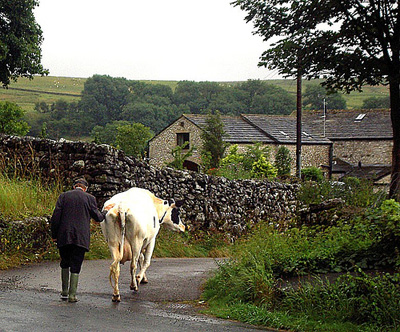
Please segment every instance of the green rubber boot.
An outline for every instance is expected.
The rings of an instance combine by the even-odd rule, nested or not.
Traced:
[[[61,271],[62,290],[61,295],[61,299],[63,300],[67,300],[68,298],[69,279],[69,268],[62,268]]]
[[[68,302],[77,302],[78,300],[76,297],[77,288],[78,284],[79,274],[75,273],[71,273],[70,280],[69,291],[68,298]]]

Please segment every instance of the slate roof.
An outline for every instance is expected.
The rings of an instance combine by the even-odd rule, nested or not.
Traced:
[[[343,160],[339,158],[334,158],[332,166],[332,173],[340,174],[342,175],[340,178],[352,176],[350,177],[364,178],[369,180],[378,181],[387,176],[391,174],[391,165],[373,164],[369,164],[365,165],[360,163],[358,165],[354,165]]]
[[[322,111],[303,111],[302,118],[302,144],[332,144],[331,140],[382,139],[391,140],[393,137],[392,128],[389,110],[328,110],[326,115],[325,122]],[[229,136],[224,140],[230,143],[252,143],[256,142],[286,144],[296,144],[296,115],[286,116],[264,115],[258,114],[243,114],[240,116],[220,116],[225,128],[224,129]],[[205,125],[206,115],[198,114],[186,114],[182,115],[202,129]]]
[[[296,143],[297,129],[297,121],[296,117],[267,115],[258,115],[246,114],[241,116],[254,126],[255,126],[274,139],[274,141],[281,143],[292,144]],[[329,139],[323,137],[310,126],[306,123],[302,123],[302,144],[329,144],[331,143]]]
[[[221,116],[221,120],[224,126],[224,129],[228,136],[224,141],[231,143],[252,143],[256,142],[286,144],[296,144],[296,118],[285,116],[259,115],[246,114],[239,116]],[[307,124],[303,124],[302,129],[302,144],[331,144],[330,140],[322,137],[313,131]],[[205,127],[206,116],[197,114],[186,114],[183,116],[201,128]]]
[[[328,110],[326,115],[325,128],[326,137],[332,140],[357,139],[392,139],[393,137],[390,114],[390,110]],[[324,125],[324,119],[322,111],[303,111],[302,120],[313,128],[313,131],[323,135]]]
[[[252,143],[256,142],[271,143],[275,142],[263,132],[246,121],[242,117],[236,116],[221,116],[221,120],[224,126],[224,129],[228,136],[225,139],[226,142],[233,143]],[[204,128],[206,124],[206,115],[190,114],[185,114],[184,117],[185,117],[199,127]]]

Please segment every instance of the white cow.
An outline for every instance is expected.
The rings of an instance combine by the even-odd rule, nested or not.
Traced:
[[[120,302],[120,297],[118,283],[120,272],[120,265],[130,260],[131,281],[130,288],[136,291],[138,290],[138,285],[142,282],[148,282],[145,273],[150,264],[151,257],[155,246],[155,240],[160,228],[160,224],[164,224],[167,228],[177,231],[185,231],[185,227],[181,221],[179,215],[180,202],[170,204],[167,200],[163,200],[157,197],[149,191],[141,188],[132,188],[124,192],[117,194],[104,203],[103,210],[108,210],[105,220],[101,224],[102,229],[112,255],[113,262],[110,267],[110,282],[113,288],[113,295],[112,300],[115,302]],[[140,266],[140,271],[135,278],[138,262]],[[114,279],[114,285],[111,283]]]

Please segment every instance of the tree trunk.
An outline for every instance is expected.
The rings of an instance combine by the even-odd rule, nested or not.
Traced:
[[[397,201],[400,201],[400,88],[399,86],[400,80],[397,74],[396,77],[389,78],[390,90],[390,97],[391,117],[393,133],[393,139],[392,162],[391,183],[390,185],[389,198],[393,198]]]

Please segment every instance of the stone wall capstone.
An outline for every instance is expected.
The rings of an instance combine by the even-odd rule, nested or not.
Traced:
[[[4,170],[17,168],[21,171],[39,175],[43,178],[58,179],[70,187],[73,179],[79,176],[85,177],[90,184],[89,192],[96,197],[100,206],[113,195],[133,187],[140,187],[150,190],[158,197],[165,199],[185,200],[181,215],[184,222],[193,231],[198,229],[207,230],[211,229],[228,232],[234,237],[238,236],[246,230],[248,224],[256,223],[262,220],[280,221],[293,219],[297,207],[296,196],[297,186],[275,182],[248,180],[231,181],[224,178],[188,171],[181,171],[170,168],[157,168],[142,160],[128,157],[121,151],[107,145],[100,145],[77,141],[55,140],[0,135],[0,167]]]

